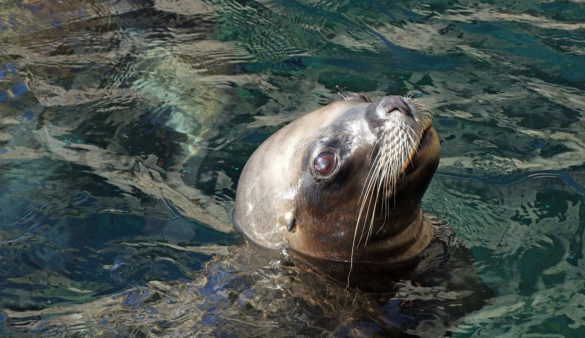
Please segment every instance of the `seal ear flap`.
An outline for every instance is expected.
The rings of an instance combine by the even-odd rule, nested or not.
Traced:
[[[289,211],[284,215],[284,217],[285,223],[288,231],[293,233],[296,222],[296,220],[294,216],[294,209],[293,209]]]
[[[351,92],[347,93],[344,93],[340,94],[344,99],[344,100],[348,101],[353,100],[358,101],[362,101],[366,103],[372,103],[372,101],[367,95],[359,93]]]

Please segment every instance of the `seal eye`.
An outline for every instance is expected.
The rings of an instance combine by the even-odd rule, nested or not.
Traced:
[[[335,167],[336,163],[336,154],[329,152],[325,152],[320,154],[315,158],[314,163],[314,170],[319,174],[325,176],[332,172]]]

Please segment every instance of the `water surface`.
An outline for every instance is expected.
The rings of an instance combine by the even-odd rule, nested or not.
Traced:
[[[230,218],[239,173],[252,151],[271,133],[302,114],[340,98],[337,92],[358,91],[377,99],[387,94],[413,95],[433,111],[443,150],[440,167],[422,203],[425,210],[448,223],[473,256],[470,262],[494,298],[449,330],[461,336],[530,335],[584,336],[585,332],[585,199],[585,4],[581,1],[247,1],[93,0],[56,1],[4,0],[0,8],[0,334],[122,333],[178,334],[235,332],[253,334],[372,334],[400,324],[400,309],[409,295],[399,294],[381,302],[290,266],[285,257],[246,246],[242,236],[234,231]]]

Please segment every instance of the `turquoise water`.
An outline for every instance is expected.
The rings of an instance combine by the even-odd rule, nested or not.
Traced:
[[[493,295],[479,309],[455,320],[438,304],[425,305],[431,325],[412,334],[451,332],[459,336],[585,336],[585,136],[585,4],[581,1],[197,1],[177,0],[55,1],[7,0],[0,7],[0,334],[140,335],[149,334],[345,335],[376,334],[407,324],[401,312],[415,294],[458,302],[459,293],[449,299],[449,290],[418,289],[400,280],[400,290],[412,289],[410,294],[376,295],[349,290],[303,268],[288,257],[249,246],[233,228],[230,217],[240,170],[253,150],[275,130],[305,113],[340,98],[339,91],[358,91],[376,99],[389,94],[412,95],[433,111],[443,150],[440,166],[423,201],[424,210],[449,224],[474,257],[467,261]]]

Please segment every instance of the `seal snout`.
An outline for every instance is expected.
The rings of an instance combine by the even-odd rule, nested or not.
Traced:
[[[407,116],[412,117],[412,112],[410,107],[401,96],[387,96],[381,100],[376,108],[376,110],[382,117],[384,113],[385,114],[389,114],[395,111],[397,111]]]

